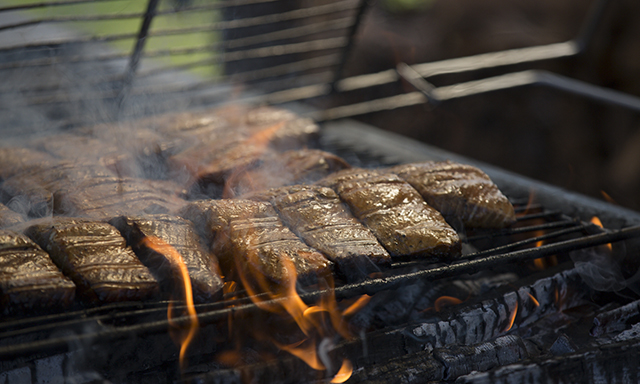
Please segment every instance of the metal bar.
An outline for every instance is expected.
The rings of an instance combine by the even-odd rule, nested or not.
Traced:
[[[364,14],[369,5],[369,0],[360,0],[360,4],[357,12],[355,16],[354,21],[349,30],[347,35],[348,41],[342,52],[341,57],[335,72],[335,76],[332,82],[332,89],[336,90],[336,84],[339,79],[342,78],[344,67],[353,46],[355,38],[357,32]]]
[[[295,37],[305,36],[326,31],[343,29],[348,27],[352,23],[350,18],[337,19],[283,30],[244,38],[235,39],[197,47],[165,49],[149,51],[144,51],[143,58],[150,58],[177,55],[182,55],[193,54],[212,51],[227,47],[239,48],[246,46]],[[110,53],[112,54],[88,56],[68,56],[44,58],[0,64],[0,70],[48,66],[62,64],[70,64],[94,62],[101,62],[113,60],[118,60],[130,56],[128,53]],[[120,35],[127,39],[132,39],[138,36],[134,34]],[[146,36],[153,36],[153,32],[149,32]]]
[[[532,85],[538,85],[550,87],[580,96],[604,102],[636,111],[640,111],[640,98],[617,91],[593,85],[544,71],[531,70],[521,72],[511,73],[494,77],[447,86],[439,87],[431,90],[430,97],[438,101],[442,101],[471,96],[496,91]],[[318,121],[332,120],[416,105],[423,104],[429,101],[422,91],[398,95],[366,102],[343,106],[311,113],[310,116]],[[322,94],[317,90],[311,97],[317,97]],[[411,78],[405,79],[413,85]],[[418,90],[421,84],[415,84]]]
[[[322,5],[309,7],[286,12],[247,18],[211,23],[206,26],[159,31],[150,36],[170,35],[188,33],[215,31],[227,29],[242,28],[246,27],[307,18],[355,9],[358,5],[356,0],[344,0],[338,2]],[[0,25],[0,31],[48,23],[76,22],[87,21],[103,21],[127,19],[135,19],[144,17],[145,13],[129,13],[127,14],[119,14],[55,17],[36,19],[12,24]],[[185,12],[185,10],[156,11],[156,16],[161,16],[181,12]],[[187,9],[193,11],[216,10],[220,7],[207,6],[206,9],[194,8]]]
[[[57,1],[26,4],[0,7],[0,12],[4,12],[24,10],[60,6],[64,6],[75,5],[79,4],[101,2],[105,2],[122,1],[120,0],[67,0],[65,1]]]
[[[515,242],[505,245],[465,255],[463,258],[475,258],[482,257],[498,253],[501,253],[513,250],[523,246],[536,243],[542,241],[585,230],[591,226],[587,224],[583,224],[578,226],[568,228],[552,232],[524,240]]]
[[[422,75],[416,71],[411,67],[405,63],[399,63],[396,68],[399,76],[407,81],[415,88],[424,94],[430,104],[436,104],[440,102],[434,94],[436,87],[432,84],[426,81]]]
[[[580,224],[575,220],[570,219],[561,221],[548,223],[537,225],[522,227],[505,229],[489,233],[480,235],[470,236],[467,239],[469,242],[487,238],[492,238],[502,236],[506,236],[536,231],[546,230],[564,227],[569,226],[574,226]]]
[[[451,265],[414,272],[407,274],[376,279],[367,280],[361,283],[335,288],[335,294],[337,298],[352,297],[363,294],[372,294],[385,290],[395,289],[402,285],[421,280],[433,280],[486,270],[500,266],[506,263],[526,261],[570,251],[629,239],[640,236],[640,225],[615,231],[587,236],[532,248],[498,255],[489,256],[485,258],[459,262]],[[313,294],[320,295],[323,293],[319,292]]]
[[[517,216],[516,219],[518,221],[522,221],[534,219],[539,218],[548,218],[554,216],[558,216],[562,214],[562,212],[560,211],[547,211],[543,212],[528,214],[521,216]]]
[[[147,4],[147,8],[142,21],[136,42],[130,58],[128,66],[123,78],[123,79],[117,102],[118,107],[120,108],[129,91],[133,81],[135,73],[138,67],[142,52],[146,43],[147,37],[152,21],[156,14],[159,0],[149,0]]]
[[[593,4],[590,8],[586,20],[581,27],[577,37],[575,39],[576,44],[580,53],[585,52],[593,42],[596,31],[602,22],[607,9],[610,4],[610,0],[595,0]]]
[[[251,49],[240,51],[227,52],[207,59],[192,62],[187,64],[150,70],[139,73],[139,78],[157,75],[163,73],[177,71],[215,64],[224,63],[249,59],[273,57],[326,50],[337,49],[345,46],[347,42],[345,37],[332,38],[295,43]]]

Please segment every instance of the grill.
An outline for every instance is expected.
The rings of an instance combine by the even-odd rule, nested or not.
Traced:
[[[351,320],[362,331],[355,339],[340,342],[329,351],[329,361],[347,356],[354,365],[353,382],[421,382],[425,381],[496,382],[600,381],[617,382],[638,381],[634,358],[638,354],[637,322],[640,310],[633,291],[640,226],[640,214],[554,187],[350,120],[339,119],[426,103],[436,106],[456,98],[538,84],[637,111],[640,103],[635,97],[546,72],[535,71],[515,72],[438,88],[424,79],[438,75],[465,73],[577,56],[586,50],[609,2],[597,1],[579,37],[568,42],[410,66],[401,63],[395,70],[347,78],[342,75],[360,22],[369,5],[366,1],[294,2],[259,0],[226,1],[215,4],[179,1],[170,4],[152,0],[131,12],[100,13],[97,4],[122,3],[117,1],[64,0],[48,4],[6,6],[0,7],[1,76],[2,120],[8,123],[7,136],[16,138],[42,131],[54,132],[91,123],[124,120],[169,110],[182,110],[229,101],[229,95],[242,101],[285,105],[324,124],[319,145],[358,166],[373,167],[428,160],[454,160],[482,167],[515,204],[519,217],[517,225],[504,231],[465,231],[465,257],[451,265],[399,261],[382,274],[356,284],[338,283],[334,289],[310,288],[300,295],[309,304],[329,293],[346,300],[371,294],[373,304]],[[0,379],[10,383],[74,380],[81,383],[108,380],[115,382],[271,382],[326,381],[338,368],[319,373],[286,353],[266,362],[251,362],[232,369],[216,361],[216,356],[232,344],[227,331],[231,319],[249,323],[266,315],[241,292],[226,296],[220,303],[198,304],[199,339],[189,350],[189,366],[182,372],[177,361],[178,349],[166,330],[190,322],[188,317],[166,320],[168,302],[122,303],[50,315],[5,320],[0,325]],[[591,276],[593,261],[579,258],[587,251],[600,258],[619,257],[629,283],[621,295],[612,294],[598,277]],[[395,83],[403,78],[416,91],[370,100],[317,109],[340,95]],[[65,24],[136,20],[133,30],[102,34],[75,32]],[[152,40],[198,33],[216,35],[217,41],[167,48],[148,47]],[[211,15],[203,24],[169,28],[154,23],[164,17],[199,14]],[[427,309],[450,290],[467,293],[469,300],[439,312]],[[555,256],[559,265],[542,271],[530,271],[532,260]],[[85,5],[97,7],[71,15],[47,11]],[[413,310],[392,315],[397,296]],[[133,48],[123,54],[108,44],[123,41]],[[601,217],[606,230],[589,223],[592,216]],[[612,243],[612,257],[601,248]],[[181,56],[182,62],[161,60]],[[196,67],[201,73],[186,72]]]

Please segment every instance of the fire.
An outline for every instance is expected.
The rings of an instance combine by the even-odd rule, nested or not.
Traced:
[[[591,223],[596,225],[601,228],[604,228],[600,220],[597,216],[593,216],[590,221]],[[607,243],[606,245],[609,250],[612,251],[612,247],[611,243]]]
[[[535,259],[533,261],[535,269],[540,270],[544,270],[550,267],[558,265],[557,257],[554,255],[548,257]],[[544,236],[544,231],[541,230],[534,233],[534,237]],[[535,247],[539,247],[544,245],[544,240],[540,240],[535,243]]]
[[[532,300],[536,307],[539,307],[540,305],[538,301],[531,293],[527,293],[531,300]]]
[[[516,300],[514,309],[510,316],[509,320],[509,324],[508,327],[502,332],[507,332],[511,329],[513,325],[517,314],[518,308],[518,303]]]
[[[353,372],[353,368],[351,363],[350,361],[345,359],[339,371],[338,372],[330,382],[331,383],[343,383],[348,380],[351,376]]]
[[[194,304],[191,282],[187,268],[179,252],[161,239],[153,236],[147,236],[142,241],[143,245],[150,248],[159,253],[163,254],[169,261],[173,270],[178,270],[183,284],[184,292],[184,300],[186,304],[186,310],[189,317],[189,323],[186,335],[179,336],[180,351],[179,356],[180,366],[183,370],[186,365],[186,351],[196,334],[199,328],[199,324],[197,315]],[[168,319],[173,326],[177,326],[173,321],[173,303],[170,303],[168,310]]]
[[[617,204],[615,200],[608,194],[604,191],[601,190],[600,192],[603,197],[605,200],[606,201],[612,204]]]
[[[462,300],[459,299],[455,297],[444,296],[440,296],[435,302],[434,305],[436,312],[440,311],[445,307],[456,305],[462,303]]]
[[[322,295],[317,302],[312,304],[305,303],[296,290],[297,274],[292,260],[286,256],[281,258],[282,266],[286,279],[278,285],[268,282],[264,276],[257,271],[251,270],[251,262],[246,263],[246,268],[242,269],[238,265],[239,276],[253,303],[266,312],[280,316],[278,322],[282,324],[281,328],[294,335],[299,331],[300,339],[292,343],[284,343],[277,341],[275,337],[255,329],[251,329],[253,340],[267,340],[278,348],[302,360],[310,367],[317,371],[331,370],[331,362],[325,353],[333,348],[337,335],[344,339],[353,337],[347,326],[346,318],[353,315],[370,301],[371,297],[365,294],[341,310],[333,294]],[[340,383],[345,381],[350,377],[352,370],[352,365],[350,361],[344,360],[341,368],[331,382]],[[318,287],[322,290],[329,292],[333,290],[333,280],[328,276],[319,277]],[[237,355],[233,353],[221,356],[220,361],[233,361]],[[253,255],[246,255],[250,259],[257,256]],[[288,334],[287,339],[292,339]]]

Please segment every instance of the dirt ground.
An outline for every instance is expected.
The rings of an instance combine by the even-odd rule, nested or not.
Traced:
[[[527,87],[508,91],[502,91],[446,102],[436,107],[421,106],[365,116],[362,121],[544,181],[602,199],[605,192],[618,204],[640,210],[640,114],[546,88]],[[427,62],[507,49],[562,42],[576,37],[593,0],[433,0],[424,10],[399,13],[389,12],[379,0],[366,15],[347,69],[347,75],[370,73],[394,67],[401,61],[410,64]],[[584,56],[574,59],[542,63],[470,74],[429,79],[436,85],[445,85],[523,69],[544,69],[598,85],[640,96],[640,5],[637,0],[611,0],[594,40]],[[408,85],[400,84],[365,95],[371,97],[413,91]]]

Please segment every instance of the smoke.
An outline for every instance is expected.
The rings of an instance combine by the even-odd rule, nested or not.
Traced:
[[[612,291],[620,291],[627,287],[627,282],[622,273],[620,266],[609,253],[604,251],[599,248],[589,248],[571,252],[570,256],[574,263],[576,269],[582,278],[588,285],[596,290],[609,292]]]

